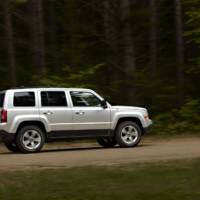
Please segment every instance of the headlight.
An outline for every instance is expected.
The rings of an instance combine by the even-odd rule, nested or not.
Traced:
[[[144,109],[144,116],[145,120],[149,120],[149,115],[147,109]]]

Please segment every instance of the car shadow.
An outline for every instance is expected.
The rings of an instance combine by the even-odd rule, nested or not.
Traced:
[[[113,149],[120,149],[124,147],[117,146],[109,148],[101,147],[103,146],[94,146],[96,147],[92,146],[94,147],[90,146],[92,147],[73,147],[65,148],[65,147],[57,149],[59,148],[57,148],[45,149],[40,152],[41,153],[56,152],[60,152],[67,151],[65,152],[76,151],[87,151],[98,150],[102,151],[100,150]],[[139,146],[133,148],[133,149],[136,148],[140,148],[148,146],[153,146],[150,144],[142,144],[138,145]]]
[[[45,149],[40,152],[41,153],[53,152],[57,152],[68,151],[66,152],[71,151],[84,151],[88,150],[86,151],[91,150],[101,150],[105,148],[101,147],[72,147],[68,148],[62,147],[64,148],[59,148],[59,149],[57,148]],[[115,146],[114,148],[116,148]]]
[[[82,151],[87,151],[98,150],[100,151],[108,149],[124,149],[123,147],[117,146],[110,148],[106,148],[99,146],[90,146],[92,147],[86,146],[88,147],[70,147],[64,148],[66,147],[60,148],[49,148],[45,149],[45,148],[40,152],[39,152],[36,154],[40,153],[44,154],[45,153],[61,152],[65,152]],[[9,152],[0,152],[0,155],[8,155],[10,154],[15,155],[13,154],[20,155],[18,154],[25,155],[20,152],[11,152],[7,151]],[[152,144],[142,144],[138,145],[139,146],[132,148],[135,149],[142,148],[150,146],[152,146]],[[33,152],[32,154],[34,154]]]

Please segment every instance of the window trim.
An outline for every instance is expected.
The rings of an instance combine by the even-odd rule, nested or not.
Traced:
[[[99,101],[100,103],[101,101],[101,99],[96,95],[92,92],[90,91],[79,91],[71,90],[70,92],[69,90],[70,99],[71,97],[72,106],[76,108],[80,107],[81,108],[101,108],[101,104],[100,106],[75,106],[73,102],[73,100],[71,94],[71,93],[75,92],[82,93],[89,93],[96,97]]]
[[[69,105],[66,93],[64,90],[48,90],[44,91],[46,90],[41,90],[39,95],[40,97],[40,107],[43,108],[48,108],[46,107],[53,108],[53,107],[60,108],[68,108],[69,106]],[[66,105],[64,106],[65,105],[57,106],[59,105],[55,106],[57,105],[49,106],[51,105],[45,106],[43,106],[42,103],[42,98],[41,93],[43,92],[47,93],[47,100],[49,105],[48,96],[48,92],[63,92],[65,96],[66,101]]]
[[[36,95],[35,91],[17,91],[13,93],[13,100],[12,98],[13,102],[11,103],[13,103],[13,107],[16,108],[35,108],[37,105],[36,99]],[[15,103],[15,94],[18,93],[33,93],[34,95],[34,106],[16,106]]]
[[[3,92],[0,92],[1,95],[4,97],[2,98],[2,107],[1,104],[0,104],[0,108],[3,108],[4,107],[5,97],[6,96],[4,90]],[[1,100],[1,99],[0,99]],[[1,103],[1,102],[0,103]]]

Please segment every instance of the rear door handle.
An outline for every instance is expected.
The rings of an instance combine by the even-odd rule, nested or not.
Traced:
[[[42,114],[46,115],[50,115],[54,113],[50,111],[49,111],[47,111]]]
[[[86,113],[82,111],[76,111],[75,113],[78,115],[84,115]]]

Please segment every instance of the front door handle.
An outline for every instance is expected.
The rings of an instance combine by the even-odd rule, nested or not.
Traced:
[[[54,113],[50,111],[49,111],[47,111],[42,114],[46,115],[50,115]]]
[[[78,115],[84,115],[86,113],[82,111],[76,111],[75,113]]]

